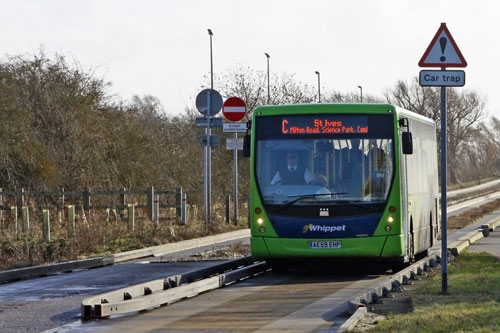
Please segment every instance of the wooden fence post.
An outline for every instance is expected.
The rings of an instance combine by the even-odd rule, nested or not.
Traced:
[[[124,217],[124,213],[127,208],[126,199],[126,193],[125,195],[126,188],[122,188],[121,190],[120,197],[120,206],[119,210],[120,218],[122,221]]]
[[[43,222],[43,233],[44,241],[46,242],[50,242],[50,212],[48,209],[44,209],[42,210]]]
[[[153,196],[154,198],[154,187],[152,186],[147,189],[147,205],[149,212],[149,218],[152,222],[153,220],[153,212],[154,208],[153,206],[154,202]]]
[[[29,230],[29,207],[25,206],[23,206],[22,209],[22,214],[23,228],[23,232],[28,232]]]
[[[24,204],[24,188],[20,188],[16,190],[17,194],[16,195],[17,215],[20,216],[22,216],[22,211]]]
[[[12,206],[11,209],[11,217],[13,224],[14,231],[17,235],[18,231],[18,219],[17,208],[16,206]]]
[[[160,213],[159,208],[160,205],[159,204],[160,199],[159,198],[159,194],[155,193],[153,197],[154,197],[153,204],[153,222],[156,224],[160,223],[159,222],[159,217]]]
[[[61,200],[59,204],[58,210],[60,211],[60,217],[59,222],[61,223],[65,218],[64,214],[65,202],[64,188],[61,188]]]
[[[176,223],[182,223],[182,195],[183,197],[182,187],[180,187],[175,189],[175,196],[176,216]]]
[[[128,230],[129,232],[133,232],[135,229],[135,205],[133,204],[128,204]]]
[[[67,215],[68,219],[68,231],[69,237],[73,237],[74,236],[75,228],[75,206],[73,205],[68,205],[67,207],[68,211]]]
[[[181,221],[182,225],[185,225],[186,223],[186,218],[187,206],[186,193],[182,193],[181,217]]]
[[[87,216],[90,210],[90,190],[89,188],[85,188],[83,191],[83,208],[87,214]]]

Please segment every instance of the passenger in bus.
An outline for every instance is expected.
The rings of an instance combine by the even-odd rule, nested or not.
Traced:
[[[343,193],[345,197],[354,198],[361,198],[363,193],[362,172],[362,168],[361,163],[355,162],[350,162],[345,165],[342,169],[341,176],[341,180],[336,184],[335,189],[336,192]]]
[[[310,171],[299,163],[299,157],[298,153],[293,151],[287,153],[286,161],[286,165],[279,167],[271,182],[271,185],[303,185],[308,184],[314,179]]]
[[[370,196],[373,198],[385,198],[386,195],[389,189],[390,180],[388,175],[390,171],[389,169],[392,163],[388,160],[386,154],[384,150],[380,148],[373,148],[369,151],[367,160],[368,164],[368,174],[367,181],[365,186],[364,191],[365,196]]]
[[[342,149],[342,155],[343,161],[357,163],[361,163],[362,159],[363,152],[360,148],[360,144],[361,140],[359,139],[351,139],[351,146],[352,147],[348,148],[347,147]]]

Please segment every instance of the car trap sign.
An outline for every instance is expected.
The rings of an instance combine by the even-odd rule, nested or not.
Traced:
[[[466,67],[467,63],[451,34],[446,26],[446,23],[441,23],[441,25],[419,62],[419,67],[438,67],[442,68],[449,67]]]
[[[421,70],[419,76],[419,82],[421,86],[435,86],[440,87],[444,86],[455,87],[463,87],[465,84],[465,72],[460,70],[456,71],[429,70]]]

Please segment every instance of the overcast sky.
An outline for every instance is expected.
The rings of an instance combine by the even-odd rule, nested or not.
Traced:
[[[135,94],[157,96],[169,114],[181,113],[186,106],[194,108],[194,100],[210,68],[208,27],[213,30],[214,73],[222,73],[241,64],[262,71],[266,70],[265,52],[270,54],[271,73],[294,73],[300,82],[315,86],[317,82],[316,70],[320,71],[322,91],[358,92],[357,86],[362,85],[364,94],[381,95],[399,80],[410,80],[419,73],[418,62],[441,24],[445,22],[467,62],[465,89],[478,91],[488,98],[487,110],[490,114],[500,116],[500,97],[497,80],[500,76],[500,18],[500,1],[492,0],[333,0],[283,1],[261,0],[171,0],[0,0],[0,58],[5,61],[7,55],[32,54],[42,47],[49,56],[57,52],[77,61],[85,69],[95,69],[97,74],[112,83],[111,92],[126,100]]]

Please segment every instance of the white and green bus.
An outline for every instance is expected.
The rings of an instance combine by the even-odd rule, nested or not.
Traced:
[[[251,124],[251,134],[245,138],[246,154],[251,157],[250,186],[251,193],[250,202],[251,251],[254,257],[267,260],[276,265],[298,258],[376,258],[389,260],[396,268],[425,253],[434,243],[439,231],[438,214],[438,179],[435,123],[430,119],[390,104],[307,104],[258,107],[254,112]]]

